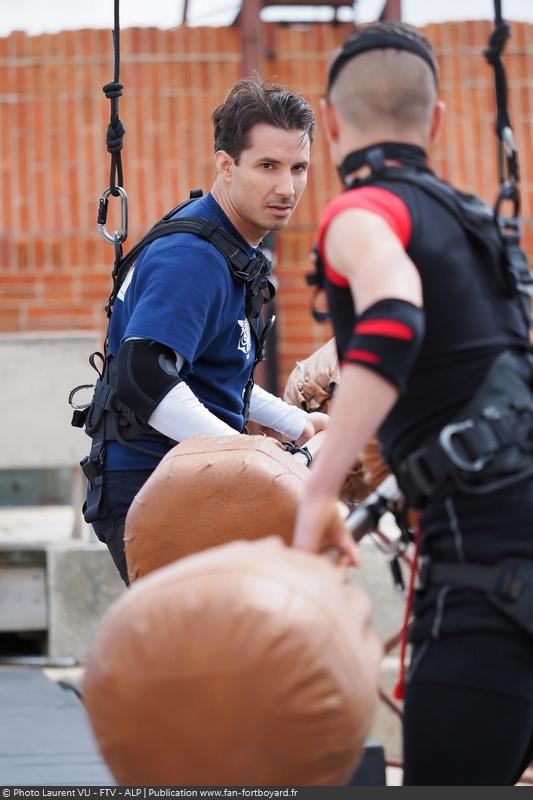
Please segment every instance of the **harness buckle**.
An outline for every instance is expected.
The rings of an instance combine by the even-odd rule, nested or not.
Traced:
[[[526,631],[529,635],[533,635],[533,567],[531,563],[522,562],[507,566],[503,573],[497,590],[488,594],[489,602],[510,618]]]
[[[103,485],[104,479],[102,474],[103,466],[103,460],[101,456],[97,456],[94,460],[90,455],[83,458],[79,463],[83,473],[91,486],[95,487]]]
[[[430,466],[426,457],[427,452],[427,448],[421,448],[411,454],[399,465],[398,472],[398,479],[402,490],[409,502],[414,507],[418,507],[419,503],[431,496],[438,485],[440,479],[435,475]]]
[[[425,555],[423,556],[419,556],[417,571],[415,577],[415,582],[414,587],[415,591],[422,592],[426,589],[429,583],[429,576],[431,564],[429,557]]]
[[[524,588],[524,582],[516,570],[508,570],[503,574],[499,591],[503,598],[511,602],[516,602],[519,598]]]
[[[493,455],[481,456],[473,459],[469,459],[458,451],[457,442],[458,435],[464,431],[474,429],[474,423],[472,419],[466,420],[448,424],[442,429],[439,435],[439,442],[446,455],[450,461],[456,468],[465,472],[476,473],[482,471],[492,459]]]

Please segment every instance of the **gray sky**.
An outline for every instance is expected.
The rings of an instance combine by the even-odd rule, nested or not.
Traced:
[[[0,36],[5,36],[13,30],[23,30],[30,34],[88,27],[103,28],[113,27],[113,0],[22,0],[0,0]],[[456,19],[487,19],[493,16],[493,0],[403,0],[404,19],[415,25],[422,25],[429,22]],[[175,27],[181,19],[182,0],[121,0],[121,27],[150,26],[166,28]],[[240,6],[239,0],[189,0],[189,18],[191,24],[223,25],[231,22]],[[507,19],[523,20],[533,22],[533,0],[502,0],[503,16]],[[359,0],[356,6],[356,21],[363,22],[375,19],[383,5],[383,0]],[[265,19],[292,18],[287,10],[273,7]],[[325,6],[313,11],[323,20],[330,19],[331,9]]]

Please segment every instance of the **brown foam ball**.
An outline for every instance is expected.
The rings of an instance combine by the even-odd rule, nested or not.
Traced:
[[[307,465],[296,460],[277,440],[263,436],[236,436],[226,437],[200,436],[189,439],[172,449],[164,458],[136,496],[127,515],[125,534],[125,549],[130,582],[158,568],[190,554],[237,539],[255,539],[277,534],[286,542],[291,542],[297,508],[308,473]]]
[[[128,785],[342,785],[356,766],[371,722],[377,696],[380,644],[368,625],[369,601],[360,590],[347,583],[341,570],[320,557],[288,548],[276,537],[254,542],[235,542],[186,558],[153,573],[133,586],[108,613],[90,651],[83,686],[84,699],[98,744],[117,782]]]
[[[332,338],[305,359],[296,363],[288,378],[282,398],[288,403],[300,407],[309,412],[317,410],[326,413],[330,413],[330,403],[341,378],[336,349],[335,339]],[[350,504],[358,502],[365,498],[370,492],[370,488],[365,487],[361,462],[356,460],[347,476],[341,491],[341,499]]]

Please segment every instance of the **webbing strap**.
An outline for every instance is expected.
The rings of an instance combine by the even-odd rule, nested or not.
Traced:
[[[109,317],[111,312],[123,279],[129,269],[140,255],[144,248],[159,238],[176,233],[190,233],[205,239],[213,244],[221,253],[228,263],[232,275],[237,281],[249,286],[254,294],[260,297],[259,286],[255,284],[263,278],[267,279],[270,270],[268,261],[261,253],[254,259],[250,259],[237,239],[218,225],[213,226],[211,221],[194,217],[184,217],[172,219],[166,214],[148,232],[121,260],[117,271],[113,273],[113,287],[106,308]],[[268,281],[267,287],[268,295],[265,300],[261,299],[259,303],[259,308],[267,300],[272,298],[274,294],[273,285]]]
[[[493,565],[484,565],[468,563],[442,562],[430,562],[423,558],[419,568],[418,587],[423,588],[429,584],[446,585],[477,590],[500,595],[511,602],[517,599],[523,588],[523,580],[517,573],[518,562],[504,562]]]

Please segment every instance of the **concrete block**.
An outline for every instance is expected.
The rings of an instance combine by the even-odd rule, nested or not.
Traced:
[[[105,544],[73,540],[21,542],[0,540],[0,632],[47,631],[47,655],[53,657],[73,657],[80,661],[84,660],[104,614],[125,589]]]
[[[72,411],[68,404],[69,391],[78,384],[93,384],[97,376],[87,361],[90,353],[100,348],[100,336],[91,332],[60,332],[56,333],[0,333],[0,382],[2,386],[2,414],[0,418],[0,440],[2,444],[0,455],[0,467],[4,469],[74,467],[87,452],[89,440],[82,430],[70,426]],[[38,401],[38,407],[30,403],[30,399]]]
[[[41,631],[47,629],[46,574],[46,569],[42,566],[35,565],[23,567],[0,567],[0,585],[2,589],[0,595],[0,632]]]
[[[57,543],[47,546],[48,620],[48,655],[52,657],[73,656],[83,661],[105,613],[125,589],[106,547],[100,544],[88,544],[72,541],[67,543]]]

